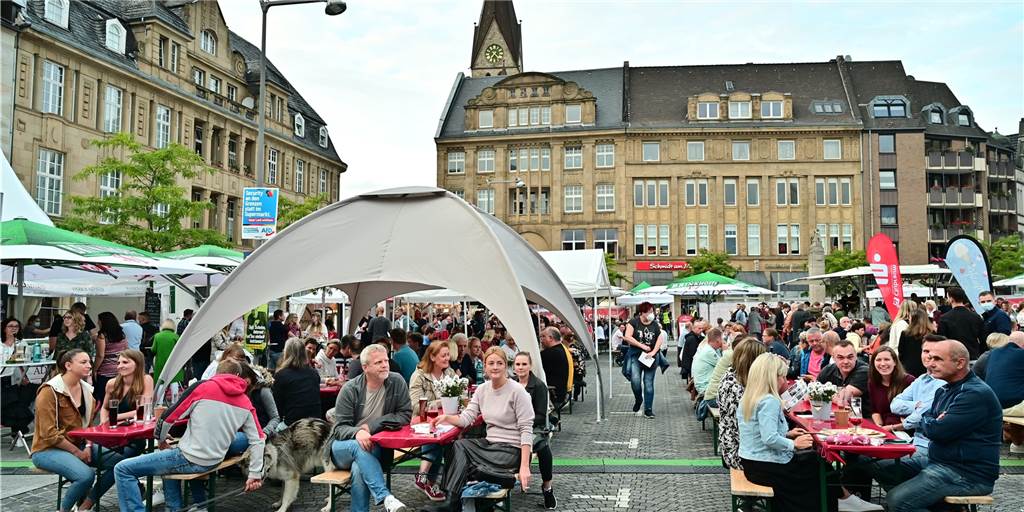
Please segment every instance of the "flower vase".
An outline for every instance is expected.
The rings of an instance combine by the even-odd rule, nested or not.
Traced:
[[[440,397],[443,413],[443,414],[448,415],[453,415],[458,414],[459,410],[459,405],[460,397]]]
[[[822,421],[829,421],[831,418],[831,409],[830,402],[826,401],[822,401],[812,400],[811,403],[812,415],[812,419]]]

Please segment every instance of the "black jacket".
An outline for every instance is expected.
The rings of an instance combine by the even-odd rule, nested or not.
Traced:
[[[687,379],[689,376],[695,354],[703,338],[703,336],[690,332],[685,337],[683,352],[680,361],[682,378]]]
[[[986,350],[985,339],[985,325],[981,316],[963,306],[959,306],[940,316],[937,333],[949,339],[957,340],[964,344],[969,351],[971,360],[975,360]]]

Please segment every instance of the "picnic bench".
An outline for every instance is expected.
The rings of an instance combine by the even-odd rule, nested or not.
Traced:
[[[759,485],[753,483],[748,480],[742,470],[734,469],[730,469],[730,480],[732,512],[739,512],[742,510],[758,510],[771,512],[772,508],[772,499],[774,496],[774,492],[772,488]]]
[[[216,466],[208,471],[197,473],[180,473],[163,475],[163,479],[183,481],[203,480],[207,481],[208,502],[207,511],[214,512],[215,507],[216,485],[217,473],[221,470],[239,464],[247,455],[248,451],[244,453],[226,458]],[[183,492],[187,505],[188,493]]]
[[[314,484],[325,484],[329,486],[328,499],[328,505],[330,512],[336,512],[336,499],[350,490],[351,471],[347,470],[333,470],[316,475],[310,478],[310,482]]]

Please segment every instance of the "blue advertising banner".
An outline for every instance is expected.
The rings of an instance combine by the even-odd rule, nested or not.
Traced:
[[[979,293],[992,290],[989,264],[984,250],[974,238],[964,235],[959,235],[948,242],[946,252],[945,263],[956,281],[965,292],[976,312],[981,312],[979,300]]]
[[[278,212],[278,200],[279,192],[277,188],[248,187],[243,189],[242,204],[242,239],[268,239],[276,234],[276,227]]]

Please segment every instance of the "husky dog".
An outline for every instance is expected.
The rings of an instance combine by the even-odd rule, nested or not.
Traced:
[[[284,485],[282,499],[276,512],[286,512],[298,495],[302,475],[323,466],[322,454],[331,434],[331,426],[323,420],[310,418],[298,420],[269,440],[265,446],[263,477],[282,481]]]

